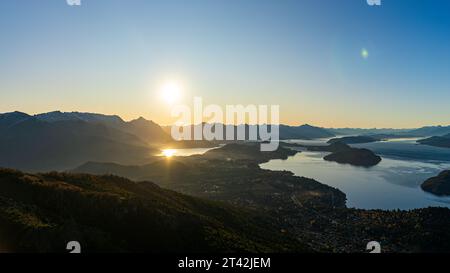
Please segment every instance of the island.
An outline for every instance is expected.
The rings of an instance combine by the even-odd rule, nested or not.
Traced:
[[[333,153],[324,157],[324,160],[336,162],[342,164],[348,164],[356,166],[371,167],[377,165],[382,159],[371,151],[367,149],[360,149],[353,148],[346,150]]]
[[[359,144],[377,142],[381,139],[370,136],[349,136],[345,137],[335,138],[330,139],[327,143],[333,144],[331,143],[341,142],[347,144]]]
[[[422,189],[427,192],[440,196],[450,196],[450,170],[446,170],[442,172],[438,175],[438,176],[427,179],[421,186]]]
[[[370,150],[367,149],[353,148],[346,144],[341,142],[335,142],[327,146],[311,146],[307,147],[308,150],[313,151],[324,151],[332,153],[324,157],[324,160],[329,161],[333,161],[342,164],[348,164],[356,166],[371,167],[376,165],[383,159],[377,155]]]
[[[417,135],[404,133],[402,134],[374,134],[366,135],[348,136],[330,139],[327,143],[331,143],[340,142],[347,144],[358,144],[371,143],[376,142],[387,141],[391,139],[406,138],[413,138],[417,137]]]

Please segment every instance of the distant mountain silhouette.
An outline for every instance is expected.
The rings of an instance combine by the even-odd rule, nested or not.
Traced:
[[[137,136],[142,140],[150,144],[161,143],[165,143],[173,140],[172,139],[171,136],[164,131],[160,126],[152,121],[147,120],[141,117],[137,119],[120,125],[119,128],[124,131],[133,134]]]
[[[83,121],[93,123],[101,123],[112,126],[123,123],[125,122],[118,116],[112,115],[107,115],[91,113],[69,112],[54,111],[52,112],[44,113],[35,115],[36,119],[47,122],[70,121]]]
[[[448,134],[450,134],[450,126],[427,126],[421,128],[409,131],[408,134],[410,134],[418,136],[442,136]]]
[[[368,135],[389,134],[403,134],[410,131],[412,129],[403,129],[381,128],[372,128],[368,129],[364,128],[326,128],[326,130],[334,134],[339,135]]]
[[[47,122],[70,121],[82,121],[96,124],[100,124],[123,131],[129,134],[132,134],[138,137],[144,142],[153,144],[156,143],[163,143],[171,140],[170,136],[166,134],[159,125],[151,121],[145,119],[141,117],[138,119],[126,122],[116,115],[106,115],[90,113],[71,112],[67,113],[57,111],[34,116],[39,120]]]
[[[27,119],[31,117],[27,114],[20,112],[16,112],[18,111],[9,113],[1,114],[0,115],[0,133],[4,130],[6,130],[12,126]]]
[[[322,128],[309,125],[305,124],[306,125],[297,126],[279,125],[279,139],[301,139],[308,140],[313,139],[334,137],[335,135],[327,130]],[[245,129],[246,140],[250,139],[249,134],[250,130],[255,130],[259,132],[259,125],[252,125],[245,124],[236,126],[230,125],[224,125],[223,138],[224,140],[226,137],[226,132],[234,129],[234,139],[237,139],[237,131],[240,127]],[[196,125],[191,125],[186,128],[190,127],[191,133],[191,139],[194,135],[194,129],[199,127],[204,128],[206,123]],[[171,132],[171,126],[165,126],[164,129],[169,135]],[[256,134],[260,140],[259,133]],[[221,125],[219,122],[217,125]],[[208,124],[211,125],[216,125],[214,124]],[[269,129],[271,126],[269,124]]]
[[[298,126],[294,126],[280,125],[280,139],[311,139],[326,138],[333,137],[336,135],[323,128],[312,126],[308,124],[304,125]]]
[[[450,133],[450,126],[424,126],[424,127],[412,129],[388,129],[390,128],[383,129],[379,129],[375,128],[371,129],[351,128],[331,128],[325,129],[328,131],[337,135],[354,135],[377,136],[390,136],[386,138],[393,138],[394,136],[403,137],[415,137],[438,136],[442,136]]]

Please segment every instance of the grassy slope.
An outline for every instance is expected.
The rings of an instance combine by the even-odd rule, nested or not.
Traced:
[[[0,169],[0,241],[0,246],[11,251],[28,252],[54,252],[65,251],[65,246],[68,241],[77,240],[81,242],[84,251],[186,252],[276,252],[303,251],[307,250],[289,236],[273,226],[267,217],[251,211],[216,202],[203,200],[160,188],[152,183],[146,182],[136,183],[120,177],[50,173],[46,174],[33,175],[11,170]]]

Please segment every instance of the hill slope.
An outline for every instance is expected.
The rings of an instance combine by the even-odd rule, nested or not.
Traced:
[[[254,211],[240,209],[227,205],[188,196],[162,189],[150,182],[132,182],[126,179],[114,176],[99,176],[55,173],[32,175],[12,170],[0,169],[0,240],[0,244],[12,251],[23,252],[64,252],[66,243],[75,239],[80,242],[84,252],[108,251],[129,252],[268,252],[300,251],[304,250],[295,239],[275,228],[267,218]]]

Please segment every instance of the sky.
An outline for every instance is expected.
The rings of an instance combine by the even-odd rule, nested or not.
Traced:
[[[0,112],[21,111],[32,114],[56,110],[92,112],[119,115],[127,120],[142,116],[164,125],[171,124],[175,119],[169,115],[172,105],[164,101],[161,94],[168,83],[175,83],[181,96],[177,103],[192,106],[194,96],[202,97],[205,104],[280,105],[280,121],[285,124],[297,125],[306,123],[324,127],[409,128],[450,123],[450,0],[382,0],[382,6],[370,6],[363,0],[121,0],[81,0],[81,6],[68,6],[65,0],[2,0],[0,4]]]

